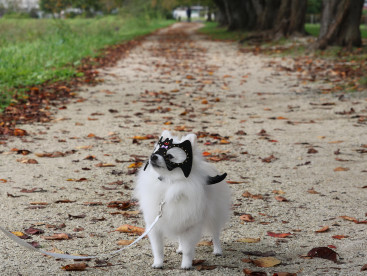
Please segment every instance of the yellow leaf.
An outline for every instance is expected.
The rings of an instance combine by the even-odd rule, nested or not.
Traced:
[[[19,231],[15,231],[11,232],[11,233],[18,237],[26,236],[25,235],[23,232]]]
[[[131,164],[127,167],[130,168],[139,168],[144,164],[141,162],[136,162]]]

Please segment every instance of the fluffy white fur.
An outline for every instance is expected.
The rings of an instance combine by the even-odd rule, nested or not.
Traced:
[[[153,268],[162,268],[164,257],[164,237],[179,241],[179,246],[177,252],[182,254],[181,268],[188,269],[192,267],[192,263],[195,253],[195,247],[204,232],[213,235],[214,255],[221,255],[220,233],[230,214],[231,201],[229,188],[225,181],[211,185],[206,185],[207,177],[218,175],[218,171],[203,159],[201,151],[197,149],[196,135],[190,134],[180,139],[171,136],[169,131],[162,132],[163,139],[172,137],[174,144],[189,140],[193,149],[193,163],[190,175],[186,179],[180,167],[168,172],[163,158],[159,156],[157,166],[153,167],[151,162],[145,171],[141,169],[138,176],[135,192],[145,219],[146,226],[150,225],[158,214],[159,204],[163,199],[166,203],[163,211],[163,215],[149,236],[154,258]],[[170,153],[175,157],[171,161],[182,162],[186,155],[177,148],[172,148]]]

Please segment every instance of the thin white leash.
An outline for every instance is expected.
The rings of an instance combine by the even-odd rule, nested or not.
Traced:
[[[163,207],[165,203],[166,202],[162,201],[159,206],[159,213],[151,225],[147,228],[143,234],[132,243],[129,245],[112,252],[93,256],[81,256],[64,254],[48,252],[45,251],[34,247],[13,234],[9,232],[2,227],[0,225],[0,230],[7,236],[14,241],[25,248],[26,248],[33,251],[60,259],[88,259],[104,257],[114,255],[122,251],[131,247],[137,243],[142,239],[149,234],[149,232],[153,229],[155,225],[159,220],[162,216]]]

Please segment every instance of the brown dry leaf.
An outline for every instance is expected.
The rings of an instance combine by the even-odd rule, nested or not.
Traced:
[[[244,214],[240,216],[240,218],[242,221],[249,222],[253,222],[255,220],[252,216],[251,214]]]
[[[212,246],[213,244],[213,242],[211,241],[201,241],[196,245],[199,246]]]
[[[0,179],[0,182],[3,183],[7,183],[7,180],[5,179]]]
[[[267,276],[267,273],[265,272],[257,271],[253,271],[247,268],[244,268],[243,271],[244,274],[250,276]]]
[[[367,264],[363,265],[363,266],[360,271],[367,271]]]
[[[338,167],[334,169],[334,172],[344,171],[348,171],[351,169],[344,167]]]
[[[87,264],[85,263],[75,263],[67,265],[61,267],[61,269],[65,270],[66,271],[83,271],[87,268]]]
[[[17,159],[17,163],[18,162],[25,164],[38,164],[38,161],[34,159],[31,159],[23,158],[21,159]]]
[[[107,163],[99,163],[94,166],[99,167],[115,167],[116,165],[115,164]]]
[[[282,272],[276,272],[278,273],[274,273],[273,276],[297,276],[297,273]]]
[[[315,231],[317,233],[321,233],[329,231],[330,227],[329,226],[325,226],[320,229]]]
[[[24,136],[28,135],[27,131],[22,129],[16,128],[14,130],[14,136]]]
[[[254,195],[247,191],[246,191],[241,195],[244,197],[256,199],[263,199],[263,196],[259,194],[255,195]]]
[[[241,238],[237,240],[237,242],[252,243],[256,243],[260,241],[260,238]]]
[[[332,236],[332,238],[341,240],[342,239],[347,238],[350,236],[342,235],[336,235]]]
[[[319,192],[315,191],[314,188],[312,188],[306,191],[309,193],[312,194],[319,194]]]
[[[274,257],[264,257],[262,258],[261,258],[254,260],[253,261],[254,264],[259,267],[273,267],[281,263],[282,262],[278,259]]]
[[[285,197],[279,196],[275,196],[275,199],[280,202],[288,202],[288,201]]]
[[[263,158],[261,158],[262,162],[269,163],[273,162],[278,159],[278,157],[277,159],[274,155],[270,155],[270,156]]]
[[[316,257],[330,260],[336,263],[337,263],[337,253],[333,250],[327,247],[318,247],[310,250],[307,254],[308,257]]]
[[[217,265],[197,265],[199,266],[195,266],[196,270],[200,271],[205,270],[213,270],[217,268]]]
[[[313,148],[309,148],[307,152],[309,154],[314,154],[319,152],[317,150]]]
[[[291,233],[277,233],[269,231],[267,233],[268,236],[279,238],[285,238],[292,235]]]
[[[55,234],[51,236],[42,236],[43,239],[48,240],[67,240],[71,239],[71,236],[65,233],[57,233],[59,234]]]
[[[33,205],[48,205],[48,203],[46,202],[31,202],[28,204]]]
[[[120,240],[116,242],[118,243],[117,244],[122,246],[126,246],[131,244],[132,242],[133,244],[133,240]]]
[[[115,230],[124,233],[128,233],[142,235],[145,231],[145,229],[140,227],[130,225],[126,224],[124,224]]]
[[[339,217],[349,221],[353,221],[353,222],[357,223],[358,221],[356,218],[348,216],[341,216]]]

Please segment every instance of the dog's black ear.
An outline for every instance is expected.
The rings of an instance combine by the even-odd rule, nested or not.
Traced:
[[[217,184],[218,183],[222,181],[226,178],[227,174],[228,173],[223,173],[225,174],[214,176],[215,177],[208,176],[207,181],[207,185]]]

